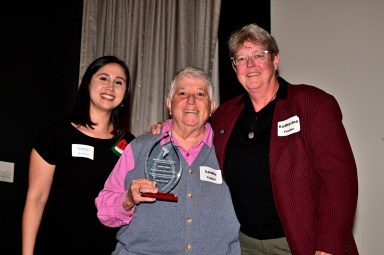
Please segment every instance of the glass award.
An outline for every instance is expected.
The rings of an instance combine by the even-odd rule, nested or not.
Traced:
[[[182,169],[178,152],[174,144],[170,141],[164,144],[160,144],[162,140],[170,136],[170,134],[167,135],[159,138],[154,144],[151,148],[147,156],[145,167],[145,177],[157,183],[158,193],[142,193],[141,195],[145,197],[152,197],[161,200],[174,201],[178,202],[178,198],[173,194],[169,193],[177,184],[181,177]]]

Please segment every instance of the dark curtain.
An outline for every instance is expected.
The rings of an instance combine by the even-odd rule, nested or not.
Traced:
[[[0,254],[21,254],[21,219],[26,195],[28,179],[28,167],[29,155],[33,142],[46,124],[61,119],[67,115],[77,89],[78,79],[82,16],[82,1],[20,2],[10,1],[0,14],[1,38],[3,56],[0,70],[1,86],[0,114],[1,118],[0,147],[0,161],[15,162],[14,183],[0,182]]]
[[[227,41],[231,33],[249,23],[255,23],[270,32],[270,0],[258,0],[250,1],[246,0],[226,1],[223,0],[221,6],[220,20],[219,27],[219,32],[218,36],[219,40],[219,77],[220,99],[220,103],[222,103],[244,91],[241,85],[237,80],[234,70],[232,68],[228,50],[227,47]]]

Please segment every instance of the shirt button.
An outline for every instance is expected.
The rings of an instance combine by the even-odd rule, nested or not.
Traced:
[[[188,244],[190,243],[186,244],[186,249],[189,250],[192,248],[192,244]]]
[[[190,198],[192,197],[192,193],[187,193],[187,197]]]
[[[190,154],[188,153],[186,153],[187,158]]]
[[[187,223],[192,223],[192,218],[187,218]]]
[[[188,170],[191,175],[193,173],[193,169],[191,168]]]

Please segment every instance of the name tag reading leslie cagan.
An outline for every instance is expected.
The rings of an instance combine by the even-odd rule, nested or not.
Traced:
[[[154,144],[150,150],[148,154],[146,163],[145,168],[145,174],[146,178],[154,181],[157,183],[158,193],[142,193],[141,196],[155,198],[161,200],[171,201],[178,202],[178,197],[171,193],[169,193],[177,184],[181,177],[182,169],[178,152],[176,148],[171,140],[165,144],[161,145],[161,141],[166,138],[171,136],[170,133],[167,135],[159,138]]]

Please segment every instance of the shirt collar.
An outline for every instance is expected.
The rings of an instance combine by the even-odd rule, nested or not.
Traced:
[[[162,145],[171,141],[171,136],[169,135],[171,132],[172,119],[170,118],[171,119],[166,120],[161,132],[162,139],[161,143]],[[213,130],[210,124],[207,122],[204,127],[204,135],[201,141],[202,142],[204,142],[207,146],[212,147],[213,139]],[[177,142],[174,138],[173,140],[177,146],[178,144]]]

